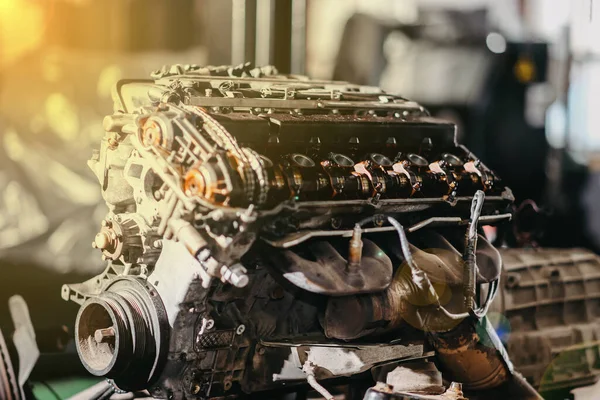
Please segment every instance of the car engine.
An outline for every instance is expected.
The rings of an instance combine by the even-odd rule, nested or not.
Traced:
[[[109,211],[92,243],[107,263],[105,272],[83,283],[63,285],[62,297],[81,305],[75,325],[77,351],[85,368],[92,374],[111,379],[115,387],[126,391],[146,390],[156,399],[221,399],[311,387],[327,398],[333,398],[326,387],[364,380],[383,381],[367,391],[364,399],[390,399],[400,393],[417,398],[459,399],[494,389],[518,398],[539,398],[535,391],[517,374],[485,315],[498,290],[502,267],[500,252],[482,235],[482,227],[510,221],[513,197],[502,181],[466,148],[456,143],[454,124],[431,117],[421,105],[373,87],[279,75],[273,66],[256,68],[248,64],[235,67],[166,66],[152,74],[152,80],[121,80],[113,91],[114,112],[102,121],[106,134],[88,164],[98,178]],[[432,380],[423,386],[406,377],[425,369]]]

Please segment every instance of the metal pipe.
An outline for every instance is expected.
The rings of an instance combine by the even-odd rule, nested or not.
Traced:
[[[476,261],[477,231],[478,223],[481,213],[485,196],[483,191],[479,190],[474,195],[471,205],[471,212],[465,240],[465,250],[463,255],[463,259],[465,263],[464,270],[464,285],[465,307],[469,313],[474,309],[476,292],[475,288],[476,284]]]
[[[334,400],[334,397],[321,385],[317,381],[314,374],[314,367],[308,359],[304,364],[302,369],[306,376],[308,384],[316,391],[320,394],[327,400]]]
[[[507,352],[494,329],[486,318],[479,320],[468,318],[451,331],[447,332],[428,332],[428,338],[436,352],[436,357],[439,362],[440,368],[447,379],[462,382],[467,390],[475,391],[495,389],[493,394],[497,394],[496,389],[510,395],[497,397],[501,398],[516,398],[526,400],[541,399],[537,392],[513,370],[513,366],[508,357]]]
[[[393,218],[388,216],[389,223],[396,228],[399,236],[402,253],[407,263],[411,270],[412,278],[416,285],[426,293],[438,310],[442,312],[447,317],[454,320],[459,320],[469,317],[468,313],[455,314],[451,313],[441,305],[439,297],[426,273],[419,268],[414,261],[411,254],[408,240],[401,224]]]

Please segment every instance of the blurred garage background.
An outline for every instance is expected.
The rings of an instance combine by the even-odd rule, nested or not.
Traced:
[[[64,381],[66,375],[85,377],[70,342],[76,306],[62,302],[59,293],[62,283],[80,281],[101,271],[104,265],[90,245],[105,211],[96,180],[85,164],[103,134],[102,119],[112,108],[111,89],[118,79],[146,77],[164,64],[274,64],[282,72],[379,86],[425,104],[434,114],[457,123],[459,139],[501,176],[516,194],[516,220],[507,240],[513,246],[580,247],[600,251],[600,25],[600,3],[589,0],[105,0],[0,0],[0,328],[12,330],[6,299],[20,293],[28,303],[42,357],[33,372],[34,390],[39,398],[64,398],[90,383],[84,379]]]

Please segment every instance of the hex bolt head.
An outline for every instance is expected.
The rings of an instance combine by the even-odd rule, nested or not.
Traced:
[[[94,334],[94,338],[97,343],[101,343],[106,341],[111,338],[115,337],[115,331],[113,327],[112,326],[108,328],[98,329],[97,329]]]

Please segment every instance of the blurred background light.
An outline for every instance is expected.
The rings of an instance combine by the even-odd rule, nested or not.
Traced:
[[[506,52],[506,46],[507,46],[505,38],[501,34],[494,32],[487,35],[486,44],[489,50],[494,53],[499,54]]]

